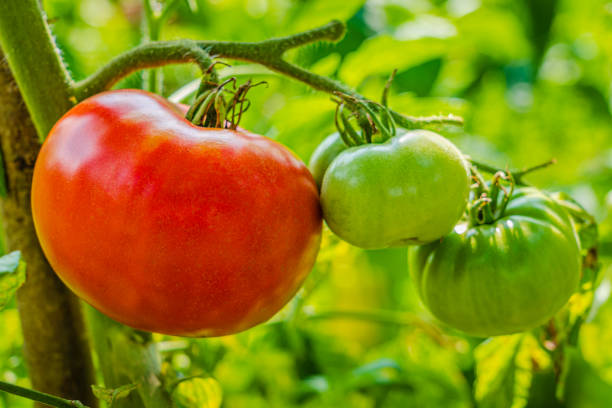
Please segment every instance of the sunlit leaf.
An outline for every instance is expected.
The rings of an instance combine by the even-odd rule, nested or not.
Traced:
[[[537,347],[536,342],[524,340],[528,337],[524,334],[494,337],[479,345],[475,350],[476,368],[475,396],[479,408],[497,408],[506,407],[518,408],[525,406],[531,379],[531,359],[532,349]]]
[[[449,44],[446,40],[431,38],[424,38],[412,41],[401,41],[387,35],[381,35],[364,41],[359,50],[348,55],[340,71],[340,78],[352,86],[358,86],[367,78],[374,75],[387,77],[395,67],[400,72],[434,58],[440,57],[449,48]]]
[[[105,388],[94,384],[92,386],[92,390],[95,397],[109,404],[111,408],[115,402],[120,399],[126,398],[130,393],[139,386],[136,384],[128,384],[115,388]]]
[[[469,45],[470,51],[475,51],[500,61],[507,61],[515,59],[527,58],[530,52],[530,44],[525,35],[525,31],[518,16],[512,13],[508,13],[492,8],[483,8],[466,15],[456,22],[459,32],[457,37],[460,41],[458,47]]]
[[[222,390],[220,385],[215,379],[210,377],[206,378],[195,377],[178,383],[172,394],[174,402],[181,408],[220,408],[222,400]]]
[[[15,251],[1,257],[0,258],[0,309],[4,308],[17,290],[25,281],[26,277],[26,264],[21,258],[21,251]]]
[[[291,17],[289,20],[293,28],[298,31],[311,28],[325,24],[334,19],[345,21],[353,15],[363,5],[363,0],[346,0],[340,1],[318,0],[312,0],[310,1],[298,1],[292,2],[293,6],[290,12]]]

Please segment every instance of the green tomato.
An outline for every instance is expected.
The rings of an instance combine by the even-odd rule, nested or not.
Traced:
[[[564,209],[549,196],[533,188],[524,188],[513,194],[503,215],[493,223],[470,227],[461,225],[441,241],[409,250],[409,262],[411,273],[420,298],[433,315],[446,324],[469,334],[483,337],[516,333],[536,327],[549,319],[564,305],[575,290],[579,282],[581,259],[579,242],[572,221]]]
[[[346,149],[335,158],[325,173],[321,190],[321,202],[324,216],[330,229],[345,241],[357,246],[370,249],[422,244],[437,240],[451,231],[464,212],[468,199],[470,180],[468,166],[460,151],[449,141],[436,133],[424,130],[414,130],[393,138],[382,144],[368,144]]]
[[[342,139],[339,133],[335,132],[325,138],[315,150],[311,156],[308,167],[318,187],[321,187],[323,178],[327,169],[332,162],[340,153],[348,148]]]

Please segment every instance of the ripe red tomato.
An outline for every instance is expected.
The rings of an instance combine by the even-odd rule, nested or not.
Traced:
[[[322,221],[316,184],[304,164],[283,146],[267,138],[241,130],[199,128],[186,121],[170,103],[155,95],[138,90],[121,90],[99,94],[78,104],[55,125],[44,144],[36,163],[32,189],[32,208],[37,233],[46,256],[59,277],[80,297],[112,318],[138,329],[185,336],[218,336],[242,331],[270,318],[293,296],[313,265],[319,246]]]

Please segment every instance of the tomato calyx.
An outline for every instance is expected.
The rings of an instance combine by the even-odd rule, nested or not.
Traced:
[[[472,178],[475,182],[472,186],[471,198],[471,202],[468,206],[468,213],[470,226],[474,226],[493,223],[502,217],[513,193],[516,184],[512,173],[508,171],[499,171],[493,175],[491,182],[486,182],[478,171],[472,167]]]
[[[382,143],[397,135],[397,129],[396,124],[388,108],[384,105],[347,94],[338,92],[334,92],[335,98],[331,99],[337,103],[335,118],[335,125],[342,139],[346,145],[350,147],[370,143]],[[360,129],[358,132],[355,127]]]
[[[347,146],[351,147],[369,143],[382,143],[397,135],[397,127],[392,115],[387,106],[388,95],[391,84],[398,70],[394,70],[384,87],[380,104],[369,100],[345,93],[335,91],[332,99],[337,105],[335,115],[335,125],[342,139]],[[359,130],[359,133],[351,122],[353,122]]]
[[[246,97],[249,90],[254,87],[268,83],[264,81],[253,83],[249,80],[241,85],[237,85],[237,77],[231,77],[221,82],[218,81],[216,75],[212,69],[216,63],[222,63],[217,60],[205,73],[194,102],[186,114],[186,119],[195,125],[200,127],[225,128],[236,130],[243,115],[250,106],[250,101]]]
[[[516,186],[529,186],[529,184],[523,181],[523,177],[535,171],[547,168],[552,165],[556,164],[556,159],[552,159],[546,162],[530,167],[519,170],[502,170],[480,163],[468,158],[471,163],[471,177],[474,182],[471,187],[470,200],[467,210],[470,227],[485,224],[491,224],[504,216],[504,212]],[[493,175],[491,182],[485,181],[479,170],[479,169],[484,171]]]

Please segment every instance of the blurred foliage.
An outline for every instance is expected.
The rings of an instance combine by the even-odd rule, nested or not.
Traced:
[[[581,307],[581,295],[595,299],[574,344],[562,349],[545,334],[537,332],[486,340],[467,337],[435,323],[417,300],[406,269],[406,250],[363,251],[339,241],[326,231],[319,260],[303,291],[269,323],[231,337],[193,340],[158,336],[167,372],[185,381],[177,383],[173,395],[180,406],[267,407],[603,407],[612,406],[612,305],[609,299],[612,250],[612,69],[612,3],[598,0],[343,0],[197,0],[195,13],[183,1],[162,30],[161,39],[181,38],[255,41],[311,28],[336,18],[347,22],[347,36],[337,44],[316,44],[290,53],[289,58],[312,71],[339,79],[377,100],[392,69],[399,69],[390,97],[391,107],[413,116],[452,112],[466,118],[465,129],[437,128],[471,157],[502,167],[519,168],[557,158],[558,165],[529,176],[529,181],[541,188],[567,193],[594,215],[599,225],[599,274],[582,288],[565,311],[568,316]],[[143,8],[140,0],[43,0],[62,55],[75,79],[82,79],[113,56],[140,43]],[[235,63],[219,73],[269,82],[249,93],[253,104],[240,125],[284,142],[306,161],[319,142],[333,131],[333,102],[304,85],[249,64]],[[16,309],[12,302],[0,315],[0,379],[27,386]],[[165,97],[198,77],[197,68],[185,65],[163,67]],[[349,318],[333,311],[373,311],[397,311],[399,319]],[[29,403],[0,393],[0,407],[23,408]],[[119,87],[142,87],[141,72],[119,83]]]

